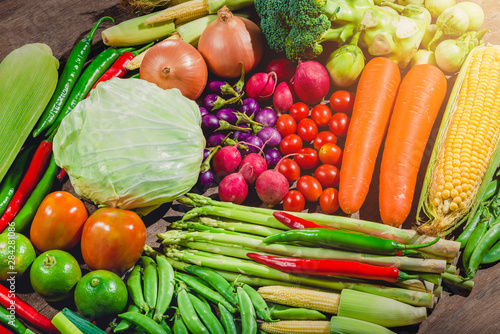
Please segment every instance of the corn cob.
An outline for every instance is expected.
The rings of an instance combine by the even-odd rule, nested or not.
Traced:
[[[143,51],[132,59],[130,62],[128,62],[126,66],[125,66],[127,70],[134,70],[140,68],[140,66],[145,56],[150,48],[147,48],[147,49]],[[174,33],[165,39],[166,40],[180,40],[180,35],[176,32],[174,32]]]
[[[464,221],[468,213],[472,216],[479,203],[476,199],[481,197],[499,162],[498,146],[500,134],[500,46],[481,46],[472,50],[459,73],[448,103],[430,161],[420,199],[417,217],[420,221],[419,232],[429,235],[447,235]],[[420,215],[421,209],[430,220],[426,221]]]
[[[286,320],[288,321],[269,322],[265,322],[260,325],[260,329],[265,332],[271,334],[330,334],[330,321],[294,320]]]

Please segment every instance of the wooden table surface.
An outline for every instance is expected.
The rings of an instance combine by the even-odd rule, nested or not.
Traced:
[[[120,7],[117,0],[45,0],[41,1],[27,0],[21,2],[14,0],[0,0],[0,30],[2,34],[0,41],[0,61],[11,51],[25,44],[39,42],[45,43],[51,47],[55,56],[64,64],[73,46],[84,37],[94,23],[103,16],[112,16],[118,23],[132,16]],[[472,333],[480,333],[487,334],[500,333],[500,320],[498,316],[500,307],[500,263],[488,268],[481,269],[474,278],[475,286],[469,295],[452,287],[446,286],[442,297],[430,312],[427,320],[418,326],[414,326],[404,329],[399,333],[417,333],[422,334],[437,333],[441,334]],[[16,283],[19,295],[44,314],[51,317],[64,306],[72,305],[71,301],[48,304],[33,292],[28,281],[22,278]],[[492,30],[484,39],[493,44],[500,44],[500,5],[498,0],[472,0],[483,7],[486,14],[484,27]],[[178,207],[166,205],[164,210],[157,210],[154,215],[145,219],[148,226],[148,244],[156,244],[155,232],[164,231],[166,222],[181,214]],[[379,221],[376,187],[371,188],[368,200],[357,216],[368,220]],[[432,148],[432,144],[437,132],[433,131],[427,147],[418,180],[417,190],[422,183],[425,168]],[[94,56],[104,48],[98,32],[95,38],[90,58]],[[411,217],[415,217],[414,209],[404,227],[411,228]],[[103,22],[102,27],[112,26],[112,22]],[[418,200],[419,192],[416,190],[414,206]],[[449,84],[450,90],[454,80],[450,77]],[[374,179],[372,184],[378,184],[378,180]]]

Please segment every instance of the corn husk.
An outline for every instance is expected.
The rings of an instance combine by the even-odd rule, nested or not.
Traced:
[[[0,148],[0,181],[2,180],[45,108],[54,92],[58,79],[58,72],[59,62],[52,54],[51,48],[45,44],[39,43],[25,45],[9,53],[0,64],[0,137],[2,141]]]

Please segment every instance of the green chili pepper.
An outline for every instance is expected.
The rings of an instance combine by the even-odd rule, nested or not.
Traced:
[[[44,199],[50,192],[52,189],[58,169],[58,167],[55,162],[53,154],[47,169],[42,178],[37,185],[20,211],[15,217],[13,221],[14,227],[16,232],[22,233],[25,229],[32,221],[40,205]]]
[[[211,308],[194,295],[189,293],[188,296],[194,308],[200,318],[206,327],[209,331],[209,332],[213,334],[224,333],[224,329],[220,322],[212,311]]]
[[[228,311],[226,307],[220,303],[219,302],[218,307],[220,315],[220,319],[223,326],[226,334],[237,334],[238,332],[234,318],[232,314]]]
[[[95,57],[95,58],[87,67],[83,72],[73,88],[69,97],[53,123],[47,132],[49,136],[57,129],[63,118],[71,112],[81,100],[85,98],[94,84],[122,53],[134,50],[133,48],[128,48],[118,49],[108,48]]]
[[[242,283],[241,286],[249,296],[255,309],[256,313],[259,318],[268,322],[276,321],[271,317],[271,312],[266,302],[258,292],[248,284]]]
[[[128,320],[122,319],[121,320],[113,329],[113,332],[119,332],[127,330],[130,328],[131,324]],[[140,309],[134,304],[129,304],[127,309],[127,313],[128,312],[140,313]]]
[[[500,240],[500,224],[495,224],[492,228],[488,229],[481,238],[478,243],[470,257],[470,259],[467,267],[465,267],[467,275],[466,279],[472,279],[475,274],[476,273],[483,258],[490,249],[496,243]]]
[[[237,287],[238,303],[240,311],[241,318],[242,334],[256,334],[258,326],[257,327],[256,314],[255,309],[249,296],[246,292],[242,287]]]
[[[195,279],[194,280],[192,276],[178,272],[176,272],[175,277],[183,282],[191,288],[195,292],[216,304],[221,303],[232,313],[236,312],[235,307],[230,303],[221,295],[215,291],[200,283]]]
[[[37,124],[32,132],[32,136],[36,137],[53,124],[68,98],[77,80],[90,53],[92,41],[95,33],[100,24],[106,20],[110,20],[114,23],[114,19],[110,17],[103,17],[95,24],[86,37],[79,41],[70,54],[51,99],[46,107]]]
[[[231,304],[236,305],[238,301],[236,295],[228,281],[215,271],[209,268],[195,265],[191,265],[186,267],[186,271],[197,276],[206,282],[229,301]]]
[[[483,258],[481,262],[481,264],[488,264],[500,261],[500,241],[493,245]]]
[[[189,331],[196,334],[201,333],[209,333],[208,329],[207,329],[198,316],[192,303],[188,295],[185,285],[179,283],[177,291],[177,301],[180,314],[183,319],[188,319],[185,324]]]
[[[478,224],[467,241],[467,242],[462,255],[462,261],[464,268],[468,268],[470,258],[473,252],[475,247],[477,247],[478,243],[486,231],[490,222],[492,219],[492,215],[488,215],[483,217]]]
[[[135,78],[139,79],[140,77],[140,73],[135,73],[137,74],[134,74],[128,78]]]
[[[25,325],[18,320],[15,316],[15,312],[11,313],[9,310],[4,307],[0,305],[0,324],[1,324],[11,331],[16,334],[34,334],[31,330],[27,329]]]
[[[33,146],[20,152],[9,169],[0,187],[0,217],[4,213],[16,191],[16,187],[17,188],[22,178],[26,163],[28,159],[34,148]]]
[[[465,227],[463,231],[455,241],[460,242],[461,244],[461,248],[464,248],[466,245],[468,240],[480,221],[484,214],[487,209],[488,208],[482,207],[480,207],[476,212],[473,218]]]
[[[183,320],[179,312],[176,312],[175,315],[173,329],[174,334],[187,334],[189,333],[187,328],[183,321]]]
[[[147,256],[141,256],[141,260],[143,271],[143,287],[144,297],[145,301],[151,310],[155,308],[158,295],[158,274],[157,267],[155,261],[151,258]]]
[[[124,319],[146,331],[149,334],[167,334],[167,332],[157,323],[153,320],[147,316],[143,314],[134,312],[127,312],[117,315],[122,319]]]
[[[141,273],[141,265],[135,265],[131,272],[127,281],[127,285],[129,293],[133,302],[137,306],[144,312],[147,314],[149,311],[149,305],[145,302],[141,279],[142,274]]]
[[[297,308],[280,305],[274,304],[271,309],[271,314],[274,319],[285,320],[323,320],[327,318],[324,314],[316,310],[309,309],[305,308]]]
[[[171,265],[163,255],[157,255],[156,260],[158,271],[158,291],[156,303],[156,308],[155,313],[153,319],[156,321],[160,321],[163,317],[164,314],[170,305],[174,292],[175,285],[174,284],[174,271]]]

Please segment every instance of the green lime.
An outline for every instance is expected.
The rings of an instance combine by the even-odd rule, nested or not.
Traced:
[[[1,234],[0,235],[0,281],[6,281],[9,279],[13,279],[21,276],[36,258],[35,250],[30,240],[25,236],[23,234],[11,232],[6,232]]]
[[[77,285],[74,294],[75,304],[80,312],[87,317],[95,317],[97,318],[109,315],[115,315],[122,312],[126,308],[128,297],[128,293],[126,285],[118,275],[108,270],[95,270],[84,275]]]
[[[70,253],[60,250],[50,250],[43,253],[36,258],[33,263],[30,272],[30,279],[33,289],[43,298],[48,301],[58,301],[66,298],[82,276],[81,270],[78,262]]]

